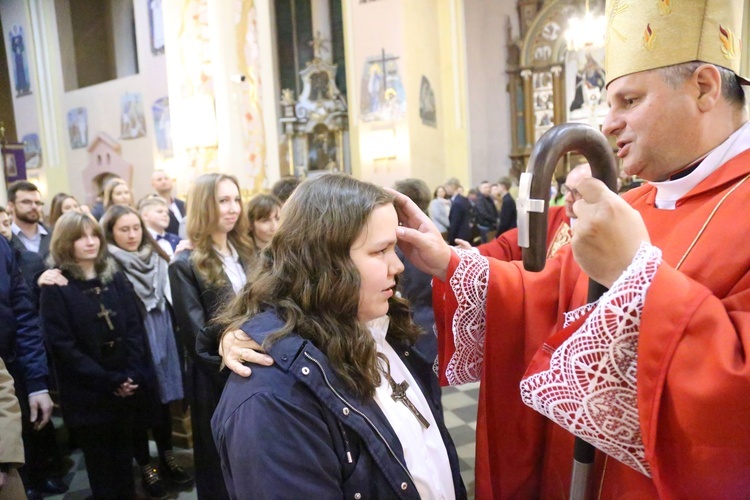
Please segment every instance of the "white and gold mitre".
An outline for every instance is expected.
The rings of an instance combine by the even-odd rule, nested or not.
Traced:
[[[743,0],[606,0],[606,14],[607,24],[605,54],[606,86],[615,79],[629,74],[692,61],[706,62],[729,69],[739,76],[742,45],[740,38],[742,32]]]

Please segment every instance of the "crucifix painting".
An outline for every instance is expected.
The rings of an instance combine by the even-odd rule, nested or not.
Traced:
[[[394,121],[402,119],[405,115],[406,107],[406,96],[401,80],[397,63],[399,56],[388,55],[383,49],[380,55],[368,58],[364,65],[361,87],[360,109],[362,121],[368,122],[377,121]]]

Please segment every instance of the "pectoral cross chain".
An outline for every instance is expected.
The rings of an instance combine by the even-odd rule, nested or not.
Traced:
[[[430,424],[429,422],[421,413],[406,395],[406,391],[410,385],[405,380],[398,384],[392,379],[390,375],[387,375],[392,391],[391,398],[395,401],[400,402],[406,406],[411,411],[422,426],[425,429],[429,428]]]
[[[114,325],[109,317],[117,314],[113,311],[108,309],[102,304],[100,304],[101,311],[97,315],[98,318],[104,318],[110,331],[114,331]]]

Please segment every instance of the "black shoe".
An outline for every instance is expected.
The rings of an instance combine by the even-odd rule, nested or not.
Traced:
[[[35,489],[37,489],[47,494],[60,494],[64,493],[68,491],[69,487],[62,479],[58,478],[51,478],[37,485]]]
[[[161,462],[161,471],[164,477],[173,483],[179,485],[186,485],[192,483],[193,479],[177,462],[171,450],[165,452],[164,458]]]
[[[150,465],[140,466],[142,478],[142,485],[145,491],[149,496],[152,499],[162,500],[168,497],[167,491],[164,482],[161,478],[158,469]]]

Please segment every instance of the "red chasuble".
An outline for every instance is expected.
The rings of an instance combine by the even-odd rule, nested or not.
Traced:
[[[750,218],[747,214],[750,197],[750,149],[727,162],[678,201],[675,210],[659,210],[654,205],[656,189],[648,184],[625,194],[627,201],[642,214],[654,246],[662,251],[662,260],[653,277],[638,316],[640,333],[637,337],[637,405],[632,409],[637,418],[649,476],[597,451],[592,492],[598,498],[742,498],[750,493],[750,373],[745,346],[750,346]],[[457,384],[481,379],[477,429],[476,498],[562,498],[568,495],[574,436],[522,403],[518,386],[531,360],[549,337],[562,330],[567,313],[585,305],[587,282],[566,246],[538,273],[525,272],[520,262],[503,262],[465,253],[453,254],[446,284],[434,279],[433,295],[440,346],[441,382]],[[584,320],[573,318],[575,329]]]
[[[561,247],[570,242],[572,234],[570,228],[570,219],[567,217],[564,206],[549,207],[548,220],[547,243],[548,250],[547,258],[553,257]],[[504,261],[522,260],[522,250],[518,243],[518,228],[513,228],[503,233],[493,240],[477,247],[480,254],[489,257]]]

